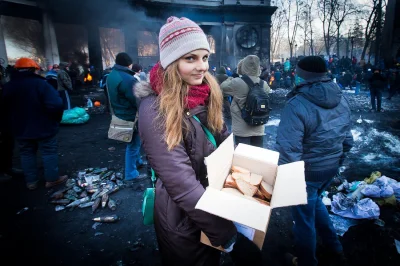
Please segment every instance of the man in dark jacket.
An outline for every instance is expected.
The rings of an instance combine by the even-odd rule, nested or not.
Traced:
[[[133,88],[135,83],[139,81],[134,77],[134,73],[131,69],[132,65],[132,60],[127,53],[119,53],[116,57],[116,63],[108,77],[106,82],[112,110],[115,116],[123,120],[132,122],[136,119],[138,108],[136,99],[133,93]],[[140,151],[141,143],[139,135],[136,130],[133,134],[132,141],[127,144],[125,158],[125,180],[130,181],[138,181],[144,179],[147,175],[140,175],[137,169],[137,167],[143,166],[144,164],[141,158]]]
[[[63,101],[64,109],[64,110],[68,110],[72,108],[71,107],[70,99],[68,91],[72,91],[73,90],[72,83],[71,79],[67,71],[68,71],[68,66],[69,64],[65,62],[61,62],[59,66],[59,71],[58,69],[57,76],[58,90],[61,97]]]
[[[5,182],[11,180],[13,176],[23,176],[23,170],[13,168],[12,164],[14,145],[14,139],[11,133],[10,129],[5,123],[5,114],[3,98],[3,87],[5,83],[5,78],[0,76],[0,159],[0,182]]]
[[[343,160],[345,153],[349,151],[352,146],[353,140],[350,130],[350,110],[349,105],[338,86],[330,78],[326,77],[327,69],[324,60],[317,56],[308,56],[299,61],[296,71],[300,81],[296,84],[296,88],[289,94],[289,99],[281,115],[281,120],[277,134],[276,148],[280,153],[279,164],[285,164],[301,160],[305,162],[305,177],[307,186],[308,204],[291,207],[294,223],[293,231],[295,238],[296,251],[298,258],[294,258],[291,254],[287,256],[294,265],[316,266],[318,262],[316,258],[316,227],[326,247],[330,248],[337,258],[344,258],[342,245],[339,241],[334,228],[330,220],[328,212],[321,200],[320,195],[329,185]]]
[[[381,108],[382,96],[382,92],[384,89],[386,85],[386,80],[381,74],[379,68],[375,69],[373,74],[371,78],[369,78],[368,83],[369,81],[370,93],[372,110],[370,111],[375,112],[375,111],[379,112],[383,111]],[[377,107],[375,103],[375,102],[375,98],[377,101]]]
[[[65,182],[68,178],[65,176],[59,177],[58,172],[58,155],[57,150],[58,146],[56,137],[63,112],[63,103],[57,91],[42,77],[36,74],[40,67],[32,60],[28,58],[22,58],[16,61],[15,67],[18,71],[13,77],[11,81],[5,84],[3,94],[5,118],[7,127],[11,128],[13,135],[19,143],[21,162],[25,177],[26,182],[28,189],[32,190],[37,188],[38,178],[37,174],[36,155],[38,148],[41,152],[44,168],[44,175],[46,182],[45,187],[49,188]]]

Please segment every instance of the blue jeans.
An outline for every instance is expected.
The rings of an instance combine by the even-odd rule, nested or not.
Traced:
[[[44,177],[47,182],[51,182],[55,181],[59,178],[58,157],[58,145],[56,135],[48,138],[43,139],[31,140],[18,140],[20,150],[21,164],[22,168],[24,172],[25,179],[27,184],[38,182],[37,167],[37,159],[36,154],[39,149],[42,157],[44,169]]]
[[[293,232],[295,240],[296,252],[299,266],[317,266],[318,262],[316,257],[317,235],[317,231],[320,236],[325,246],[334,252],[342,252],[343,250],[329,216],[327,209],[323,203],[320,196],[323,191],[328,187],[332,180],[331,178],[324,181],[318,182],[306,182],[307,186],[307,196],[308,204],[304,205],[292,206],[292,212],[293,218],[295,223],[293,227]]]
[[[139,165],[143,163],[140,153],[141,142],[140,139],[139,134],[138,132],[134,132],[132,137],[132,141],[128,144],[127,143],[125,158],[125,180],[132,180],[139,176],[139,173],[137,169],[137,165]]]

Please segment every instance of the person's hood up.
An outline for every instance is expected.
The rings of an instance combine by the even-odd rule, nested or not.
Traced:
[[[261,73],[260,68],[260,60],[258,56],[252,55],[247,55],[243,60],[241,64],[241,71],[243,75],[252,76],[256,76],[256,77],[260,76]]]
[[[327,109],[331,109],[336,107],[340,103],[342,96],[342,92],[339,86],[335,83],[328,77],[319,78],[314,80],[308,80],[303,82],[298,85],[292,93],[295,95],[297,94],[301,95],[308,100],[313,103],[323,108]]]

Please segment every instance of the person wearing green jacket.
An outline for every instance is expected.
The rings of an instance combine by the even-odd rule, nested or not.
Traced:
[[[117,54],[114,66],[106,81],[109,97],[109,98],[114,115],[121,119],[133,122],[136,117],[138,109],[138,105],[135,97],[133,93],[133,88],[135,83],[139,81],[133,77],[134,73],[131,69],[132,65],[132,60],[127,53],[122,52],[122,53]],[[138,181],[146,178],[146,174],[140,175],[137,168],[145,165],[141,158],[140,151],[141,143],[139,135],[136,130],[133,134],[132,141],[127,144],[125,158],[125,180],[130,181]]]

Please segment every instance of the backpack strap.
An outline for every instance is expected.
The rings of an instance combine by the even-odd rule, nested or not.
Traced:
[[[254,85],[253,81],[250,79],[250,77],[246,75],[242,75],[241,79],[248,85],[249,89],[251,89]]]

